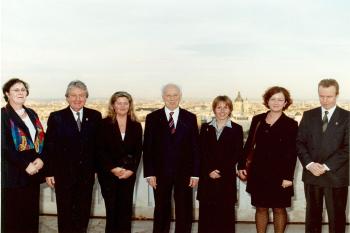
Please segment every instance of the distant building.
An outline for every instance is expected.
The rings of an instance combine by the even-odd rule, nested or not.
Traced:
[[[247,98],[245,101],[242,97],[240,92],[239,90],[237,96],[234,100],[233,103],[233,112],[232,110],[233,119],[238,120],[247,120],[248,118],[245,113],[248,111],[248,103]]]

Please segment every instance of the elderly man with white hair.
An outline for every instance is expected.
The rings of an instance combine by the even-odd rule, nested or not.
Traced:
[[[176,224],[175,225],[175,233],[190,233],[192,225],[193,204],[192,195],[192,188],[197,186],[199,174],[198,128],[196,117],[194,114],[179,107],[182,94],[180,87],[175,84],[166,84],[162,90],[162,96],[165,106],[147,115],[145,128],[143,160],[144,164],[144,175],[147,179],[147,181],[154,191],[155,204],[154,217],[153,233],[168,233],[170,228],[172,191],[174,192]]]

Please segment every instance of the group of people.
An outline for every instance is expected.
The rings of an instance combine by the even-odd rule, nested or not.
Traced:
[[[168,233],[170,229],[172,196],[175,203],[175,233],[191,233],[193,217],[193,188],[198,187],[199,214],[198,233],[235,233],[236,176],[247,182],[247,191],[251,196],[251,204],[256,207],[255,221],[257,233],[265,233],[269,219],[269,209],[272,209],[275,233],[284,233],[288,219],[286,209],[292,205],[294,171],[297,156],[302,164],[306,203],[305,233],[321,233],[323,204],[325,198],[330,233],[345,233],[347,200],[349,180],[349,112],[335,105],[340,89],[335,79],[322,79],[318,85],[318,93],[321,106],[305,112],[299,126],[296,121],[288,117],[284,112],[292,103],[289,91],[283,87],[275,86],[267,89],[263,96],[263,103],[269,111],[253,116],[247,140],[244,145],[242,127],[230,120],[234,105],[228,96],[220,95],[214,99],[212,105],[214,116],[211,122],[202,124],[199,133],[196,115],[179,107],[182,96],[181,88],[175,84],[166,84],[162,90],[164,107],[147,115],[143,137],[142,127],[135,114],[133,99],[129,93],[122,91],[115,92],[110,98],[107,115],[103,120],[100,112],[84,107],[88,97],[87,85],[80,81],[70,81],[65,94],[68,107],[50,114],[45,134],[38,116],[33,110],[24,106],[29,91],[28,84],[21,79],[12,79],[3,84],[3,94],[7,105],[1,109],[1,134],[2,232],[11,233],[38,232],[40,184],[46,181],[47,185],[55,189],[59,233],[86,233],[90,215],[92,192],[96,172],[106,206],[106,233],[131,233],[133,195],[137,169],[142,155],[145,179],[153,189],[155,202],[153,233]]]

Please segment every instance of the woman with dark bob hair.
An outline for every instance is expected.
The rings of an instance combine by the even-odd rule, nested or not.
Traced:
[[[136,174],[142,151],[142,128],[135,114],[133,100],[129,93],[122,91],[118,91],[111,96],[108,109],[108,116],[102,122],[99,133],[98,153],[99,161],[98,177],[101,187],[101,191],[105,202],[106,212],[106,224],[105,233],[131,233],[131,223],[133,200],[133,196],[134,186],[136,178]]]
[[[1,110],[1,174],[2,208],[1,212],[2,220],[2,232],[11,233],[17,233],[22,232],[31,233],[38,232],[39,218],[39,206],[40,184],[43,179],[41,170],[44,164],[41,157],[44,139],[44,131],[38,116],[34,110],[25,107],[24,104],[29,93],[28,84],[22,80],[16,78],[8,80],[2,87],[4,98],[7,103]]]
[[[248,138],[244,147],[244,158],[240,161],[238,166],[239,172],[239,177],[244,180],[247,179],[247,192],[251,194],[251,204],[256,207],[256,212],[255,217],[257,233],[265,233],[269,219],[269,208],[272,208],[273,213],[274,233],[284,233],[287,221],[287,216],[286,207],[291,207],[291,198],[293,195],[293,179],[296,160],[296,138],[298,126],[296,121],[290,118],[283,113],[292,103],[289,91],[282,87],[275,86],[266,90],[263,96],[264,105],[270,110],[265,113],[259,114],[253,117],[249,132]],[[251,147],[255,147],[251,168],[247,178],[246,162],[247,154]],[[253,139],[255,133],[255,141],[253,146]]]
[[[232,101],[226,96],[217,96],[212,103],[212,109],[215,116],[211,122],[202,124],[200,132],[201,166],[201,170],[198,189],[199,211],[198,233],[235,233],[235,213],[236,191],[236,163],[241,159],[243,150],[243,131],[241,126],[235,123],[230,120],[231,114],[233,107]]]

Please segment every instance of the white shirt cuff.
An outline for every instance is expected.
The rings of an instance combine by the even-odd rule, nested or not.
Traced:
[[[309,167],[315,162],[311,162],[304,167],[308,170],[309,170]]]
[[[323,165],[327,171],[330,171],[330,168],[325,164],[323,164]]]

